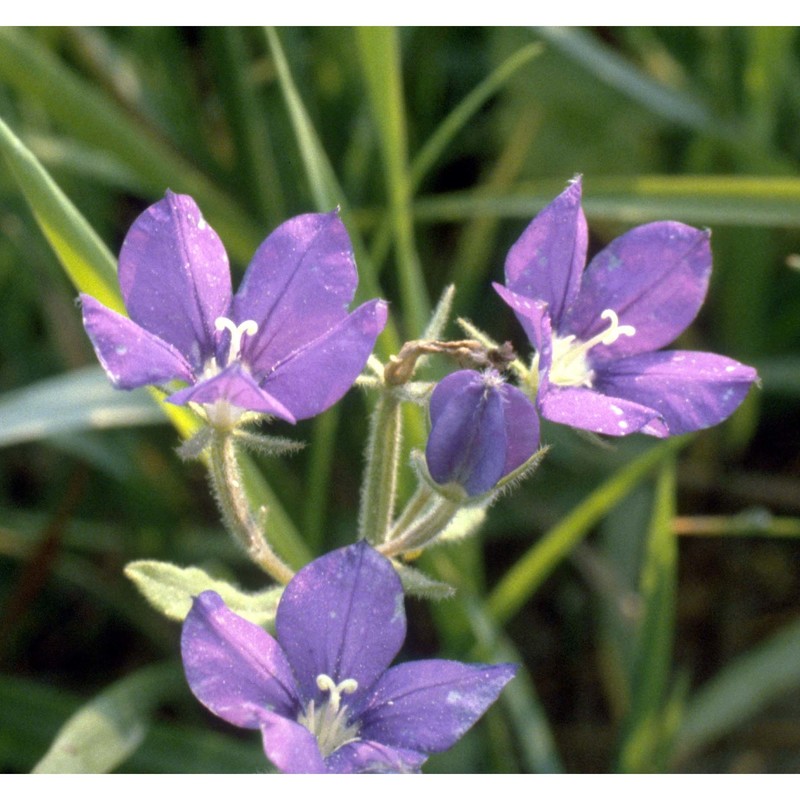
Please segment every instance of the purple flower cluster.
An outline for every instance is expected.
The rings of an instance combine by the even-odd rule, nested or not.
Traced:
[[[357,276],[350,239],[337,213],[300,215],[282,224],[259,246],[236,294],[232,294],[230,270],[225,248],[190,196],[167,193],[164,199],[145,210],[134,222],[125,239],[119,258],[119,280],[129,319],[105,307],[92,297],[81,295],[84,323],[99,359],[115,385],[124,389],[182,381],[189,385],[167,397],[174,404],[196,403],[205,408],[211,422],[227,428],[246,410],[278,417],[291,422],[317,415],[340,399],[361,371],[387,318],[386,303],[373,299],[348,314],[347,307],[355,294]]]
[[[266,755],[282,772],[309,773],[416,772],[429,755],[450,748],[482,715],[517,671],[515,664],[487,665],[432,659],[389,666],[402,645],[407,631],[402,587],[393,565],[364,542],[328,553],[299,571],[287,586],[277,609],[276,638],[230,611],[216,593],[208,591],[197,597],[183,627],[181,646],[186,677],[195,696],[213,713],[236,726],[260,730]]]

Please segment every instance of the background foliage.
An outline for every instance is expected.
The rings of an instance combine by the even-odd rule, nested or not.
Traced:
[[[109,303],[118,302],[114,255],[135,215],[170,189],[192,194],[224,241],[239,275],[264,235],[289,215],[340,206],[357,247],[361,298],[381,295],[392,302],[393,325],[378,342],[383,357],[420,333],[432,304],[447,283],[457,282],[456,312],[527,353],[523,333],[488,285],[501,277],[505,253],[532,215],[581,172],[594,249],[642,221],[671,218],[713,229],[715,268],[708,303],[681,344],[722,353],[758,366],[764,383],[727,424],[692,438],[658,444],[641,437],[604,446],[552,425],[543,429],[552,451],[534,478],[494,508],[478,539],[433,551],[422,566],[459,586],[457,598],[432,604],[409,601],[411,633],[403,655],[520,661],[525,667],[494,710],[452,751],[429,760],[428,771],[800,771],[800,485],[797,430],[800,425],[800,37],[794,28],[485,29],[0,29],[0,500],[0,770],[13,771],[264,771],[260,739],[221,726],[192,699],[176,663],[178,626],[154,612],[122,573],[127,562],[147,557],[194,565],[260,589],[259,577],[223,533],[199,467],[181,464],[174,449],[192,421],[180,412],[170,417],[145,393],[114,393],[100,374],[74,304],[77,286]],[[268,501],[281,552],[295,564],[353,539],[368,397],[356,391],[319,419],[280,431],[311,443],[299,457],[258,462],[251,489]],[[408,447],[424,442],[425,420],[408,415]]]

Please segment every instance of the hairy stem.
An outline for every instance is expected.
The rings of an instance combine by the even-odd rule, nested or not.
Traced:
[[[224,524],[245,549],[251,559],[278,582],[285,584],[293,577],[294,573],[276,554],[266,541],[259,521],[252,511],[246,493],[236,454],[234,437],[228,433],[216,430],[211,441],[209,464],[209,473],[214,495],[220,508]]]

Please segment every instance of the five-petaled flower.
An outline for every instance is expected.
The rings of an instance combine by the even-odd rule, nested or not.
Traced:
[[[134,222],[123,243],[119,261],[119,281],[129,318],[110,310],[88,295],[81,295],[84,324],[102,364],[115,386],[125,389],[180,380],[189,384],[166,398],[174,404],[197,403],[204,409],[212,425],[231,427],[245,410],[275,416],[292,422],[318,414],[340,399],[360,373],[386,320],[386,303],[374,299],[347,313],[358,281],[350,239],[337,213],[300,215],[280,225],[258,248],[236,294],[232,295],[228,257],[218,236],[204,219],[192,197],[167,192],[165,198],[145,210]]]
[[[363,542],[328,553],[300,570],[287,586],[277,609],[276,638],[230,611],[216,593],[207,590],[197,597],[184,623],[181,640],[183,661],[188,683],[198,699],[216,715],[237,726],[261,730],[266,756],[283,772],[307,773],[416,772],[429,755],[449,748],[467,731],[493,702],[516,671],[515,664],[485,665],[443,660],[424,660],[388,667],[405,640],[406,624],[401,583],[391,563]]]
[[[711,272],[709,233],[677,222],[658,222],[640,226],[614,240],[584,269],[587,247],[587,226],[581,206],[581,183],[577,179],[533,220],[508,253],[505,268],[506,285],[494,287],[516,314],[537,352],[532,367],[534,382],[538,381],[537,403],[544,418],[607,435],[622,436],[638,431],[661,438],[709,427],[727,418],[740,405],[758,374],[753,368],[712,353],[658,349],[672,342],[694,319],[705,297]]]
[[[499,480],[525,463],[536,451],[539,441],[539,423],[536,410],[522,391],[507,384],[496,370],[490,369],[483,372],[463,370],[452,373],[439,382],[431,395],[430,410],[431,429],[426,448],[426,462],[431,476],[438,484],[459,483],[470,496],[483,494],[495,486]]]

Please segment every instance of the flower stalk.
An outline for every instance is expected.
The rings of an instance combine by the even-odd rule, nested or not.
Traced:
[[[268,543],[262,531],[260,522],[250,507],[237,457],[234,437],[225,431],[215,430],[211,439],[208,464],[210,480],[214,494],[221,512],[224,524],[245,549],[250,558],[279,583],[287,584],[295,574],[277,555]]]
[[[463,504],[438,494],[426,512],[420,516],[401,533],[395,538],[380,545],[376,549],[386,557],[394,557],[406,552],[422,549],[445,530]]]

